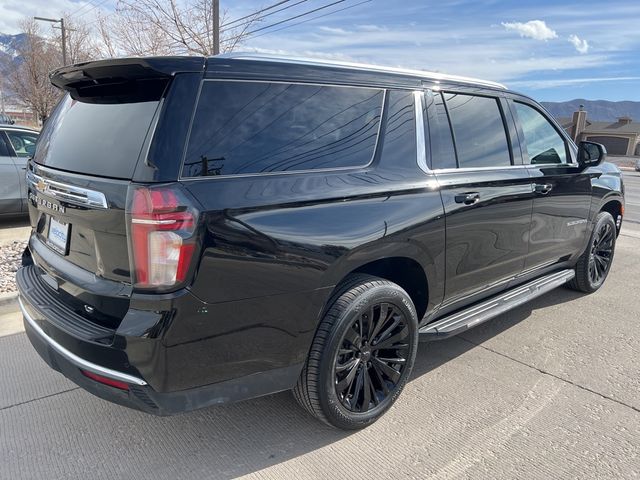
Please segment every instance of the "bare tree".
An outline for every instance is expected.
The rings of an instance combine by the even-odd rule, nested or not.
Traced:
[[[33,20],[25,20],[20,25],[22,31],[27,35],[24,43],[18,47],[18,61],[12,63],[9,67],[7,88],[11,90],[20,101],[31,108],[41,121],[45,120],[60,97],[60,91],[50,83],[49,76],[50,71],[60,66],[60,49],[54,44],[42,36],[37,23]]]
[[[209,56],[214,54],[214,2],[210,0],[118,0],[116,13],[109,17],[101,17],[97,23],[104,51],[108,56],[129,55],[196,55]],[[221,30],[220,47],[221,52],[232,51],[244,40],[250,27],[260,19],[256,15],[234,24],[236,26]],[[220,17],[220,24],[226,23],[227,13],[223,11]]]
[[[65,20],[67,32],[66,44],[67,54],[67,64],[73,64],[95,59],[100,56],[100,51],[99,46],[93,35],[89,26],[81,19],[70,18],[69,14],[65,13],[63,16]],[[56,28],[54,37],[55,45],[61,45],[62,40],[60,30]]]

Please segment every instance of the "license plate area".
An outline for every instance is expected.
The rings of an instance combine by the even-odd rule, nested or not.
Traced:
[[[57,252],[63,255],[67,255],[68,251],[70,224],[59,221],[53,217],[49,217],[49,227],[47,235],[47,244]]]

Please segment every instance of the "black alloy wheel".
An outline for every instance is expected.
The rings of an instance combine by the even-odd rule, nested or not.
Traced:
[[[336,393],[342,405],[350,411],[364,413],[379,405],[395,389],[407,364],[411,350],[409,342],[409,323],[398,307],[388,303],[373,304],[366,312],[360,314],[344,334],[341,347],[337,352],[335,366],[335,383]]]
[[[294,392],[295,398],[308,412],[329,425],[348,430],[363,428],[377,420],[392,406],[407,382],[414,363],[418,342],[418,322],[414,304],[406,291],[393,282],[366,274],[355,274],[344,280],[337,288],[327,305],[325,314],[317,329],[308,357]]]
[[[567,285],[571,288],[582,292],[589,293],[595,292],[602,286],[608,275],[613,261],[615,250],[615,246],[618,232],[615,221],[610,213],[604,211],[599,213],[594,222],[594,227],[591,234],[589,242],[585,250],[576,263],[575,272],[575,276]]]
[[[613,254],[613,245],[615,233],[610,223],[602,223],[596,232],[592,241],[589,262],[589,277],[592,284],[595,285],[601,283],[606,276],[611,265]]]

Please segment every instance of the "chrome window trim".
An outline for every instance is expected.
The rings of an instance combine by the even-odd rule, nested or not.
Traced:
[[[26,179],[29,186],[33,188],[38,193],[49,196],[62,201],[77,205],[95,208],[107,209],[108,205],[105,195],[101,192],[59,182],[44,178],[28,170],[26,175]]]
[[[381,139],[380,135],[386,111],[386,102],[389,89],[374,86],[325,83],[320,83],[277,80],[253,79],[231,79],[221,78],[211,79],[205,78],[201,82],[197,96],[195,106],[190,123],[180,168],[180,173],[178,181],[192,181],[222,179],[254,177],[289,175],[315,173],[326,173],[348,171],[360,171],[370,167],[374,162],[378,154]],[[201,95],[203,86],[207,82],[232,82],[255,83],[270,83],[304,85],[330,87],[355,88],[363,88],[381,91],[383,95],[381,105],[380,119],[377,132],[377,136],[372,155],[370,161],[366,164],[356,166],[327,168],[319,169],[309,169],[289,171],[246,173],[211,176],[203,176],[191,177],[182,175],[188,149],[193,126]]]
[[[215,58],[224,58],[240,60],[248,60],[279,63],[325,67],[338,67],[358,71],[377,73],[384,73],[404,75],[426,79],[432,81],[445,81],[456,82],[473,86],[489,87],[499,89],[506,90],[506,86],[500,83],[487,80],[420,70],[416,70],[382,66],[378,65],[311,58],[281,55],[252,53],[253,52],[237,52],[219,55]]]
[[[435,169],[431,172],[437,173],[446,173],[463,172],[488,171],[497,171],[515,169],[522,169],[527,168],[531,165],[507,165],[503,166],[476,167],[454,168]]]
[[[137,377],[101,366],[88,361],[68,350],[46,334],[42,329],[30,315],[25,308],[22,298],[18,298],[20,308],[25,319],[30,326],[39,336],[45,342],[58,353],[71,363],[78,367],[97,374],[116,380],[131,384],[143,386],[147,385],[147,382]]]
[[[426,147],[426,142],[424,118],[423,107],[423,98],[424,96],[423,91],[414,91],[415,126],[416,140],[416,151],[418,167],[425,173],[430,173],[430,170],[427,164]]]

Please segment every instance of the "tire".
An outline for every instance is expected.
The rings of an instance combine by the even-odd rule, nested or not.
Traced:
[[[343,281],[329,301],[323,318],[319,325],[303,370],[293,392],[296,399],[309,413],[330,426],[346,430],[361,429],[373,423],[391,407],[408,381],[415,359],[418,342],[418,322],[415,308],[409,295],[399,286],[389,281],[368,275],[358,274],[349,277]]]
[[[600,212],[596,218],[594,227],[590,237],[589,243],[583,253],[578,260],[575,268],[576,276],[566,285],[575,290],[587,293],[592,293],[598,290],[602,286],[608,275],[614,257],[616,240],[617,235],[615,222],[611,214],[607,212]]]

